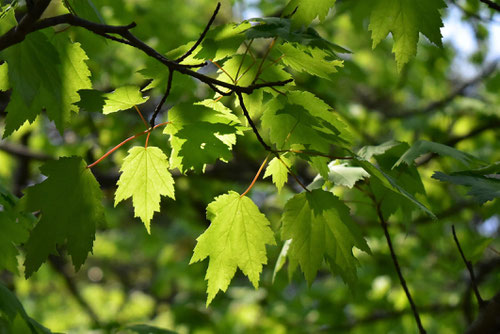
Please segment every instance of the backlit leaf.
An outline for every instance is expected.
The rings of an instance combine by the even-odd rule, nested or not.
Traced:
[[[395,52],[398,69],[399,70],[415,56],[417,49],[417,43],[419,39],[419,33],[423,33],[430,41],[439,46],[442,45],[441,40],[442,36],[440,30],[443,25],[439,10],[445,7],[445,3],[441,0],[423,0],[419,1],[409,0],[375,0],[373,5],[373,9],[371,15],[369,29],[372,33],[373,49],[391,32],[394,40],[393,52]]]
[[[145,103],[150,97],[143,97],[140,88],[136,86],[125,86],[119,88],[112,92],[103,95],[105,99],[105,103],[103,107],[103,113],[107,114],[122,110],[126,110],[138,105]]]
[[[265,173],[263,177],[265,178],[271,176],[273,182],[276,186],[279,193],[284,185],[288,180],[288,172],[289,174],[288,168],[292,165],[289,159],[282,155],[279,159],[275,157],[269,163],[266,169]]]
[[[149,146],[146,148],[137,146],[130,149],[128,155],[124,160],[121,170],[122,173],[117,183],[118,187],[115,193],[115,206],[121,201],[131,197],[133,202],[135,216],[140,218],[143,222],[149,234],[150,232],[150,222],[155,212],[160,211],[160,202],[161,196],[167,196],[175,200],[174,189],[174,181],[169,170],[169,166],[167,156],[158,147]]]
[[[267,264],[266,245],[275,245],[275,239],[268,220],[259,210],[249,197],[241,197],[238,193],[231,191],[229,193],[218,197],[207,206],[207,218],[212,222],[209,227],[198,239],[190,263],[201,261],[209,256],[209,264],[206,276],[208,283],[207,305],[211,303],[219,290],[226,291],[238,267],[249,279],[256,289],[259,284],[259,279],[263,264]]]

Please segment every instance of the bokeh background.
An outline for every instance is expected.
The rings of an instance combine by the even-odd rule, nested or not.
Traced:
[[[210,306],[206,308],[206,262],[188,265],[196,239],[208,226],[204,210],[214,197],[229,190],[242,192],[252,180],[264,155],[253,135],[249,133],[234,147],[234,161],[208,166],[203,175],[175,173],[177,200],[163,199],[160,213],[155,214],[151,236],[134,216],[130,200],[113,207],[113,197],[119,168],[129,146],[125,146],[93,170],[105,193],[107,225],[99,227],[93,253],[79,272],[75,273],[66,256],[55,256],[28,280],[5,272],[0,273],[0,280],[17,294],[30,316],[55,332],[76,333],[107,333],[123,324],[144,323],[184,333],[413,333],[417,331],[408,303],[394,270],[382,230],[360,194],[352,194],[349,205],[373,252],[372,256],[359,252],[359,282],[355,291],[350,291],[340,278],[323,270],[309,288],[300,272],[289,280],[285,270],[278,273],[273,283],[273,268],[283,244],[268,248],[270,263],[264,268],[260,288],[255,290],[244,276],[238,273],[226,293],[218,295]],[[496,66],[500,56],[500,16],[476,0],[450,0],[444,10],[444,48],[437,48],[420,35],[417,57],[399,74],[391,51],[392,41],[390,37],[372,51],[369,29],[369,8],[363,0],[338,0],[326,20],[314,26],[323,37],[350,50],[353,54],[341,54],[345,67],[330,81],[295,72],[296,84],[314,93],[335,108],[351,125],[359,147],[379,144],[392,139],[410,142],[426,139],[454,146],[492,163],[500,159],[500,75]],[[398,214],[391,218],[391,231],[404,273],[421,311],[424,324],[430,333],[458,333],[476,317],[477,308],[469,277],[451,236],[451,224],[455,224],[464,250],[474,264],[483,298],[491,298],[498,290],[500,279],[500,206],[498,200],[480,206],[465,194],[465,189],[436,181],[430,177],[435,170],[454,171],[457,164],[452,160],[433,158],[419,168],[428,196],[427,204],[440,217],[439,221],[432,221],[418,212],[409,217]],[[25,126],[6,141],[0,141],[0,183],[20,196],[26,186],[41,181],[39,167],[46,158],[78,154],[91,162],[125,138],[144,129],[134,111],[104,116],[82,110],[62,137],[45,117],[39,117],[34,124]],[[165,53],[197,38],[212,14],[215,2],[206,0],[93,0],[107,24],[137,23],[136,34],[150,45]],[[69,34],[87,50],[94,88],[107,92],[129,83],[144,86],[148,83],[139,70],[152,66],[152,61],[132,48],[100,39],[73,27]],[[251,17],[279,15],[287,1],[262,0],[238,1],[223,1],[216,24],[240,21]],[[279,195],[268,178],[259,181],[250,194],[277,230],[284,202],[300,190],[292,179]],[[178,75],[169,103],[204,99],[211,96],[210,91],[193,80]],[[162,95],[161,90],[146,93],[152,97],[140,110],[149,115]],[[24,158],[8,150],[13,147],[43,153],[36,159]],[[152,134],[150,141],[162,148],[168,149],[168,138],[159,132]],[[305,181],[311,182],[316,175],[304,166],[298,166],[297,173]],[[1,93],[0,110],[5,109],[9,93]]]

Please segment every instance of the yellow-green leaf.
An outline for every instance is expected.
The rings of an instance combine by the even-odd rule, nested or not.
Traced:
[[[257,289],[263,264],[267,264],[266,245],[275,245],[275,239],[268,220],[259,210],[252,200],[233,191],[218,197],[207,206],[207,218],[212,221],[210,226],[198,239],[190,263],[199,262],[210,256],[208,269],[205,277],[208,281],[207,298],[207,306],[213,299],[219,290],[226,291],[238,267],[249,279]]]
[[[175,199],[174,190],[174,181],[168,168],[169,166],[167,157],[159,148],[150,146],[146,148],[137,146],[130,149],[128,155],[124,160],[121,170],[122,173],[117,183],[118,187],[115,194],[115,206],[121,201],[131,197],[135,211],[135,216],[140,218],[143,222],[149,234],[150,232],[150,222],[155,212],[160,211],[160,200],[162,195]]]

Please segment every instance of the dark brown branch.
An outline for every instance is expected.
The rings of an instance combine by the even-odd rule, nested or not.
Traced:
[[[236,92],[237,95],[240,103],[240,105],[246,118],[250,125],[258,140],[264,148],[268,151],[272,151],[271,147],[267,145],[261,136],[256,126],[250,116],[248,110],[247,110],[244,102],[243,97],[241,92]]]
[[[499,12],[500,12],[500,5],[490,0],[478,0],[481,2],[485,4],[490,8]]]
[[[175,60],[178,63],[182,62],[185,59],[190,55],[191,55],[194,50],[200,45],[214,21],[216,17],[221,6],[221,2],[218,2],[213,14],[202,33],[198,39],[192,47],[183,55]]]
[[[413,314],[419,330],[420,334],[425,334],[426,332],[423,326],[415,303],[414,302],[402,272],[396,255],[388,229],[387,223],[384,218],[379,204],[375,202],[377,212],[390,252],[391,256],[399,278],[402,287],[410,304]]]
[[[479,315],[476,319],[467,329],[465,333],[468,334],[498,334],[500,331],[500,291],[484,306]]]
[[[167,58],[140,40],[128,30],[135,27],[135,23],[125,26],[110,26],[91,22],[69,14],[50,18],[52,20],[51,25],[63,23],[67,23],[71,25],[79,26],[107,38],[104,34],[116,33],[128,41],[126,44],[134,47],[142,51],[146,54],[162,63],[170,69],[195,78],[205,83],[230,89],[230,90],[247,94],[251,94],[254,90],[265,87],[283,86],[293,81],[292,79],[284,81],[264,83],[244,87],[224,82],[191,70],[188,66],[183,65]],[[0,41],[0,51],[2,46]],[[56,20],[57,17],[61,19]],[[44,20],[39,24],[42,24]]]
[[[293,172],[289,166],[283,161],[279,155],[275,151],[276,156],[281,163],[286,167],[288,171],[299,185],[307,192],[311,192],[303,182],[301,182],[297,175]]]
[[[22,42],[25,38],[28,33],[31,32],[32,28],[35,23],[40,17],[48,6],[51,0],[38,0],[35,4],[27,14],[23,16],[18,25],[14,27],[10,30],[0,37],[0,51],[6,47],[2,47],[4,44],[8,46],[16,44]]]
[[[173,71],[169,69],[169,73],[166,91],[158,105],[156,107],[150,121],[150,126],[152,129],[155,125],[155,121],[157,116],[165,102],[170,93],[172,85],[173,75]]]
[[[141,51],[165,65],[171,70],[193,77],[208,85],[212,88],[216,86],[223,87],[235,92],[250,94],[257,89],[268,87],[283,86],[293,81],[292,79],[283,81],[262,83],[250,85],[245,87],[225,82],[191,70],[192,66],[179,64],[173,60],[167,58],[140,40],[129,31],[137,25],[134,22],[126,26],[113,26],[92,22],[70,14],[67,14],[53,17],[36,22],[29,30],[21,32],[17,32],[16,26],[0,37],[0,51],[6,48],[22,41],[28,33],[60,24],[66,24],[83,28],[96,34],[108,39],[131,46]],[[122,38],[109,35],[116,34]]]
[[[461,256],[469,272],[470,276],[471,284],[473,289],[480,308],[482,308],[485,304],[484,300],[481,297],[476,281],[473,268],[471,262],[467,260],[460,245],[459,241],[456,234],[455,227],[456,226],[452,225],[452,231],[453,237],[458,249]]]

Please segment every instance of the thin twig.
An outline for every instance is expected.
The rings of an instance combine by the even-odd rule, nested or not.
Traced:
[[[209,59],[210,61],[211,62],[219,69],[234,83],[236,83],[236,80],[233,78],[232,77],[223,67],[216,62],[211,59]]]
[[[500,5],[490,0],[478,0],[481,2],[485,4],[490,8],[500,12]]]
[[[404,291],[409,302],[416,322],[419,330],[420,334],[425,334],[426,332],[423,326],[415,303],[414,302],[402,272],[395,252],[390,235],[388,231],[388,227],[387,223],[384,218],[379,204],[375,202],[376,206],[376,210],[383,229],[384,233],[390,252],[391,256],[399,278],[401,286],[403,287]]]
[[[240,71],[247,54],[248,54],[249,49],[251,46],[254,40],[255,39],[251,39],[247,46],[247,44],[245,42],[246,49],[244,53],[241,61],[236,73],[236,79],[238,79],[239,73]]]
[[[270,153],[269,153],[264,160],[261,165],[253,180],[249,186],[240,196],[240,198],[244,197],[253,187],[261,173],[265,165],[266,165],[270,155]]]
[[[175,60],[178,63],[182,62],[185,59],[190,55],[191,55],[194,50],[199,46],[205,37],[216,17],[221,6],[221,2],[218,2],[216,7],[210,19],[205,28],[198,39],[192,47],[183,55]]]
[[[266,87],[283,86],[293,81],[292,79],[282,81],[254,84],[245,87],[225,82],[201,73],[192,70],[191,66],[179,64],[173,60],[167,58],[157,51],[149,46],[134,35],[129,31],[136,26],[135,22],[125,26],[113,26],[92,22],[71,14],[65,14],[37,21],[33,24],[28,26],[23,30],[19,30],[15,27],[0,37],[0,51],[6,48],[19,43],[30,33],[42,29],[60,24],[67,24],[74,26],[81,27],[89,31],[108,39],[131,46],[162,63],[170,69],[197,79],[203,82],[211,87],[220,86],[236,92],[250,94],[255,90]],[[117,34],[122,38],[117,38],[109,34]]]
[[[275,37],[270,43],[269,47],[267,48],[266,52],[263,57],[260,63],[255,77],[253,81],[253,83],[255,83],[259,77],[262,72],[262,67],[265,61],[271,50],[275,44],[277,39],[277,37]]]
[[[93,163],[88,165],[87,168],[92,168],[103,160],[115,151],[126,143],[145,134],[148,134],[155,129],[159,127],[171,123],[169,122],[165,122],[155,125],[155,126],[144,131],[140,133],[138,133],[124,140],[120,143],[111,149]]]
[[[474,273],[473,267],[471,262],[467,260],[460,245],[459,241],[456,234],[455,227],[456,226],[452,225],[452,231],[453,237],[458,249],[461,256],[468,270],[470,275],[471,283],[473,289],[480,308],[482,308],[485,304],[484,300],[481,298],[480,294]]]
[[[142,114],[139,108],[135,105],[134,106],[134,107],[141,119],[146,127],[147,128],[149,128],[149,126]]]
[[[307,192],[311,192],[307,187],[307,186],[302,183],[298,177],[291,169],[281,158],[279,155],[280,154],[276,154],[277,159],[286,167],[288,171],[299,185]]]
[[[236,92],[237,95],[240,103],[240,105],[246,118],[252,129],[258,140],[264,148],[268,151],[272,151],[271,147],[267,145],[261,136],[256,126],[251,118],[247,109],[244,102],[243,97],[241,92]]]
[[[174,71],[169,68],[169,73],[166,90],[161,100],[157,106],[156,107],[152,116],[150,120],[150,127],[154,127],[156,118],[170,93],[172,85],[173,75]]]

